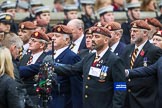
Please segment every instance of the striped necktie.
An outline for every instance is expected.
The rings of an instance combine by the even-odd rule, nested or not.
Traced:
[[[138,48],[136,48],[132,54],[131,58],[130,67],[132,69],[136,58],[137,56]]]
[[[100,58],[100,56],[96,56],[92,65],[94,68],[98,62]]]
[[[30,65],[31,64],[33,60],[33,56],[31,55],[27,63],[27,65]]]

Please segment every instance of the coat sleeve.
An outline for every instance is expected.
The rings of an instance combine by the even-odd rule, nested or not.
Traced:
[[[7,100],[8,108],[23,108],[23,104],[22,104],[20,99],[21,99],[18,94],[17,86],[17,82],[16,84],[15,80],[11,79],[8,79],[6,85],[7,83]]]
[[[78,75],[82,74],[83,70],[83,60],[81,60],[81,61],[76,63],[73,65],[62,65],[64,64],[59,65],[55,65],[54,68],[54,72],[58,74],[59,75],[66,76],[64,75],[69,76]]]
[[[132,69],[134,70],[129,70],[129,77],[131,78],[142,77],[146,77],[154,75],[157,73],[157,67],[158,63],[156,61],[156,63],[147,67],[143,67]]]
[[[123,63],[121,59],[117,59],[117,61],[116,59],[112,65],[112,76],[114,84],[114,89],[113,104],[113,108],[123,108],[126,94],[126,80],[124,72],[124,67]]]
[[[32,65],[24,66],[20,66],[19,68],[20,74],[20,78],[23,78],[32,76],[38,74],[40,66],[40,64],[30,64]]]

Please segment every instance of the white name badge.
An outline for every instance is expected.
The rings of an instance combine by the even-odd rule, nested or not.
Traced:
[[[92,67],[91,66],[89,73],[89,75],[96,76],[96,77],[100,77],[101,69],[100,68]]]

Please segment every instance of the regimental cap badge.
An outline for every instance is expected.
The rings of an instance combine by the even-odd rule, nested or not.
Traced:
[[[90,30],[89,28],[88,33],[91,34],[92,32],[91,28]]]
[[[36,32],[34,34],[36,38],[38,36],[38,32]]]
[[[97,27],[101,27],[102,26],[100,21],[99,23],[98,21]]]
[[[60,26],[59,28],[58,26],[57,31],[60,32],[61,30]]]
[[[11,16],[7,15],[5,18],[5,20],[11,20]]]
[[[112,30],[112,28],[109,24],[108,29],[111,30]]]
[[[24,24],[21,24],[21,29],[25,28],[24,27]]]
[[[135,22],[132,27],[137,27],[137,24]]]

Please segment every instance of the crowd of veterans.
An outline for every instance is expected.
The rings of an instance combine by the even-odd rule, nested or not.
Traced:
[[[50,23],[50,15],[51,11],[49,7],[44,5],[38,0],[32,0],[29,2],[19,0],[16,2],[12,2],[8,0],[1,3],[0,22],[0,104],[0,108],[161,108],[162,104],[162,82],[161,78],[162,74],[162,66],[161,62],[162,50],[162,15],[155,18],[149,17],[145,19],[140,19],[141,3],[137,0],[132,1],[126,4],[126,11],[128,19],[126,22],[119,22],[115,21],[114,10],[117,9],[117,5],[107,5],[100,8],[96,11],[99,16],[99,20],[94,14],[94,9],[95,1],[91,0],[79,0],[80,5],[66,4],[63,9],[65,18],[62,22],[52,25]],[[56,79],[57,83],[52,85],[52,89],[46,106],[44,106],[43,102],[36,90],[35,86],[38,82],[36,80],[41,69],[41,65],[46,62],[52,63],[53,71],[51,71],[57,75]],[[30,10],[30,16],[25,18],[19,23],[14,22],[15,12],[23,12],[23,13]],[[84,13],[79,18],[77,14],[80,7],[83,9]],[[159,2],[159,8],[162,14],[162,2]]]

